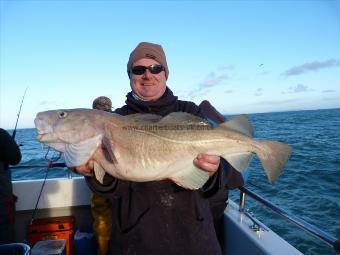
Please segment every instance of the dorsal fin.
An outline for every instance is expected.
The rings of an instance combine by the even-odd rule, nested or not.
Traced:
[[[135,123],[148,122],[155,123],[161,120],[162,118],[162,116],[154,114],[146,114],[137,113],[133,114],[127,115],[122,118],[124,118],[130,122]]]
[[[254,133],[254,131],[253,127],[248,118],[247,115],[240,115],[230,120],[225,122],[218,125],[217,128],[225,128],[233,130],[241,133],[250,137],[253,137]]]
[[[167,115],[158,122],[158,124],[165,125],[181,125],[179,124],[186,125],[203,125],[203,126],[207,125],[211,126],[210,125],[208,121],[204,119],[188,113],[184,112],[174,112]]]

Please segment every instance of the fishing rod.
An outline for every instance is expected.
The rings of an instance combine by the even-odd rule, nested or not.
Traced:
[[[17,126],[21,111],[23,103],[28,87],[26,87],[24,94],[22,98],[18,114],[17,113],[17,117],[15,127],[13,132],[12,135],[13,141],[15,138]]]

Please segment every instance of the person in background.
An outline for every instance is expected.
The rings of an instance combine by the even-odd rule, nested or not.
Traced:
[[[227,188],[242,186],[243,182],[242,176],[230,166],[228,162],[219,156],[202,153],[192,160],[194,165],[209,174],[210,178],[200,190],[188,190],[181,187],[168,180],[144,182],[135,182],[121,180],[106,174],[104,178],[104,183],[100,184],[92,174],[93,170],[90,161],[86,164],[76,167],[77,172],[86,176],[86,180],[90,188],[95,192],[113,199],[112,204],[112,220],[113,218],[110,253],[117,255],[125,254],[152,255],[160,254],[165,255],[185,255],[189,254],[202,255],[219,255],[223,253],[217,237],[220,230],[214,228],[214,223],[218,224],[222,220],[227,198]],[[199,107],[192,102],[179,100],[166,84],[169,75],[169,71],[165,55],[162,46],[153,43],[141,42],[131,53],[127,65],[127,71],[130,81],[131,90],[126,97],[126,105],[113,111],[122,115],[126,115],[138,113],[145,114],[149,113],[164,116],[173,112],[184,112],[217,122],[224,122],[224,116],[217,112],[208,101],[203,101]]]
[[[112,112],[112,104],[111,99],[105,96],[101,96],[99,97],[98,97],[93,101],[92,106],[93,109],[101,110],[109,112]]]
[[[11,179],[11,174],[10,170],[8,166],[18,164],[21,160],[21,153],[19,147],[6,130],[0,128],[0,244],[2,244],[14,242],[14,228],[15,206],[16,198],[13,194],[12,184]]]
[[[104,255],[108,254],[109,248],[109,242],[111,234],[112,216],[111,206],[112,207],[111,199],[101,196],[96,193],[92,193],[91,204],[91,211],[94,218],[93,228],[97,243],[97,255]],[[92,108],[109,112],[113,111],[112,110],[112,103],[109,98],[104,96],[100,96],[93,101]]]

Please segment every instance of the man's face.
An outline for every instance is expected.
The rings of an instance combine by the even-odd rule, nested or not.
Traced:
[[[141,98],[148,101],[153,101],[159,99],[164,93],[166,89],[166,82],[165,71],[161,71],[160,73],[156,74],[152,74],[149,69],[146,69],[144,73],[139,75],[133,74],[130,69],[130,85],[132,90]],[[156,61],[152,59],[144,58],[133,63],[132,67],[141,66],[148,67],[152,65],[161,65]]]

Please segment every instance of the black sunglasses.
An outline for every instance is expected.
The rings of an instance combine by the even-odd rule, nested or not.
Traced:
[[[143,75],[147,69],[153,74],[159,74],[160,72],[165,70],[165,69],[162,65],[156,64],[154,64],[147,67],[148,66],[144,66],[138,65],[139,66],[134,66],[131,68],[131,72],[136,75]]]

